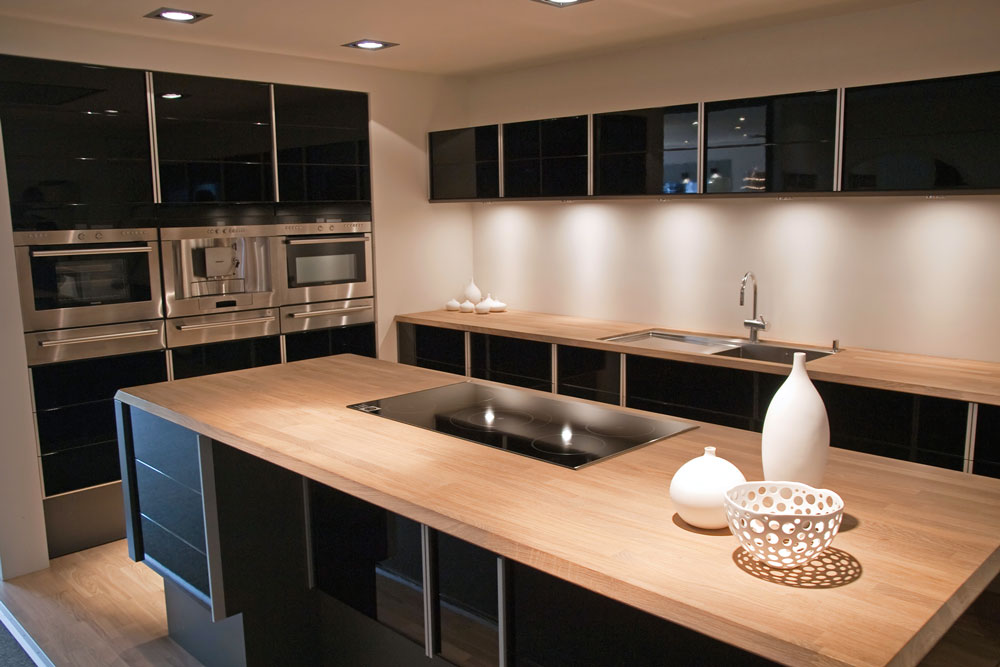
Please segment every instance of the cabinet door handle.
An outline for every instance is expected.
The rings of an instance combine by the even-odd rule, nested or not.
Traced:
[[[152,252],[152,247],[148,246],[137,246],[122,248],[118,247],[100,248],[71,249],[63,250],[35,250],[31,252],[32,257],[66,257],[96,255],[129,254],[138,253],[148,253]]]
[[[182,331],[199,330],[244,325],[265,323],[274,321],[275,317],[270,316],[266,317],[261,317],[239,320],[193,324],[178,325],[177,328]]]
[[[335,309],[331,309],[292,313],[290,316],[295,319],[316,317],[317,316],[337,314],[343,314],[368,310],[372,310],[373,306],[367,305],[369,306],[358,306]]]
[[[340,243],[359,242],[370,243],[370,236],[366,235],[362,236],[355,236],[339,238],[318,238],[296,239],[289,239],[286,241],[288,245],[312,245],[317,244]]]
[[[56,340],[48,340],[40,341],[39,345],[44,348],[75,344],[130,338],[144,337],[158,334],[160,330],[152,329],[146,329],[144,330],[114,333],[88,336],[68,339]]]

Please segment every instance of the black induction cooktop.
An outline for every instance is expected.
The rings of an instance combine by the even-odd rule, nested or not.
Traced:
[[[547,398],[536,393],[516,388],[462,382],[454,384],[347,406],[382,417],[574,469],[614,456],[664,438],[692,429],[696,426],[664,418],[648,418],[592,404]]]

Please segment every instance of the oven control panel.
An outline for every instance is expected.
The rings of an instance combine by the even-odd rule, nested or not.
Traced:
[[[315,221],[306,221],[282,225],[285,235],[328,234],[366,233],[371,231],[371,221],[345,222],[333,219],[319,219]]]
[[[78,243],[116,243],[140,241],[155,241],[157,237],[157,230],[150,228],[141,228],[137,229],[63,230],[13,232],[15,246],[44,245],[60,245]]]

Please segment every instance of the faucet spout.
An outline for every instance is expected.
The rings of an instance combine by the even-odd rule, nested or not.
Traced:
[[[748,282],[752,282],[752,318],[744,320],[744,324],[750,331],[749,339],[753,343],[758,342],[758,333],[760,329],[765,329],[767,324],[762,314],[758,315],[757,308],[757,281],[755,276],[752,272],[748,271],[744,275],[741,281],[740,292],[740,306],[744,305],[745,301],[745,292]]]

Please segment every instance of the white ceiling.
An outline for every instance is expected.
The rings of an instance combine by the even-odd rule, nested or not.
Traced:
[[[661,40],[687,39],[708,33],[862,11],[914,0],[595,0],[575,6],[555,7],[528,0],[277,0],[269,3],[255,0],[177,0],[165,6],[213,14],[209,18],[190,26],[143,18],[148,13],[176,0],[0,0],[0,15],[184,42],[208,43],[252,50],[436,74],[463,75],[521,67]],[[399,43],[398,47],[379,52],[367,52],[339,46],[364,37]]]

